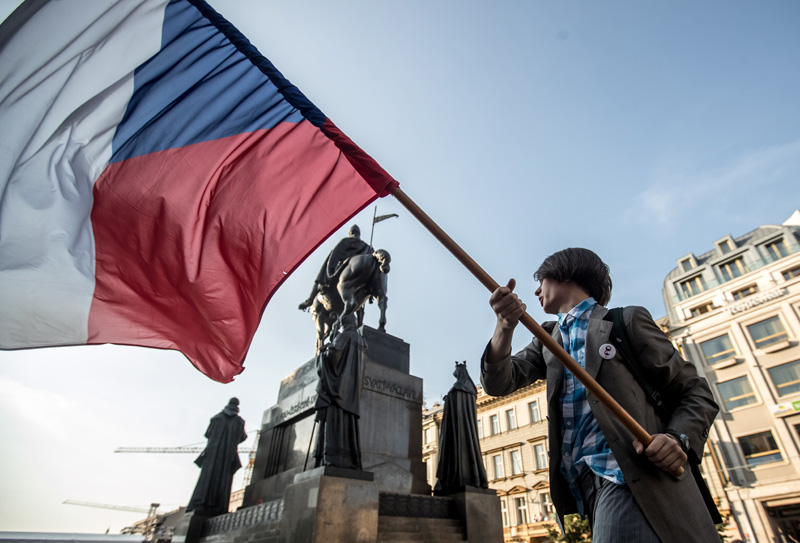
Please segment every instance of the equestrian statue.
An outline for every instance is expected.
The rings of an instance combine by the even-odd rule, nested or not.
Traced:
[[[368,300],[371,304],[375,299],[380,309],[379,330],[385,332],[387,297],[387,275],[390,270],[391,257],[388,252],[382,249],[375,250],[360,238],[360,228],[356,225],[352,225],[347,238],[342,239],[331,252],[321,268],[309,298],[299,305],[299,309],[311,311],[317,330],[316,348],[318,355],[324,343],[334,330],[338,330],[342,324],[342,318],[355,313],[358,327],[363,324],[364,306]]]

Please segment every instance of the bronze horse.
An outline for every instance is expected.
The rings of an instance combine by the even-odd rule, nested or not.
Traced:
[[[366,302],[376,299],[380,309],[379,330],[385,332],[387,297],[387,275],[390,270],[391,257],[387,251],[379,249],[370,254],[357,255],[349,258],[336,277],[336,282],[332,285],[321,285],[310,307],[317,331],[316,349],[318,354],[325,340],[330,336],[332,331],[338,329],[342,317],[351,314],[356,314],[359,327],[363,324],[364,306]]]

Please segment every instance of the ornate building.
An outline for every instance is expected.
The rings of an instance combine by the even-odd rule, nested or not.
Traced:
[[[743,541],[800,541],[800,358],[800,210],[796,212],[781,225],[765,225],[739,237],[725,236],[713,242],[712,249],[700,255],[687,254],[677,260],[677,266],[665,278],[663,293],[668,314],[665,324],[674,342],[708,379],[721,410],[709,439],[709,452],[719,464],[716,474],[705,471],[713,490],[717,489],[723,506],[729,505],[734,526]]]
[[[555,513],[549,493],[548,462],[548,451],[545,386],[543,382],[519,390],[507,397],[493,397],[486,394],[478,386],[477,409],[477,419],[482,455],[490,488],[495,489],[500,497],[504,536],[505,542],[523,542],[536,543],[549,541],[547,528],[555,526]],[[428,482],[433,487],[436,482],[436,475],[439,432],[443,409],[443,405],[435,404],[432,408],[423,411],[423,459],[426,464]]]

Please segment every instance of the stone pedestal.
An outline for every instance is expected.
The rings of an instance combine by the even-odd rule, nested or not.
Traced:
[[[200,540],[202,533],[204,524],[208,517],[197,514],[193,512],[189,512],[184,514],[176,526],[172,538],[172,543],[196,543]]]
[[[378,533],[378,518],[379,496],[378,486],[374,481],[331,475],[330,473],[342,474],[351,470],[338,470],[323,467],[297,475],[294,483],[285,488],[284,501],[284,511],[281,529],[281,541],[288,543],[300,542],[315,543],[346,542],[376,542]]]
[[[363,325],[359,331],[367,344],[367,358],[364,369],[359,424],[363,469],[374,473],[379,490],[386,492],[429,494],[430,488],[426,481],[425,467],[422,461],[422,380],[409,374],[410,347],[403,340]],[[243,506],[247,507],[282,497],[287,486],[293,483],[296,475],[313,468],[314,458],[308,453],[314,449],[314,408],[318,378],[314,358],[281,381],[277,404],[265,411],[255,460],[252,480],[245,492]]]
[[[463,492],[455,493],[450,496],[455,499],[458,515],[466,529],[467,542],[493,543],[503,543],[503,532],[500,499],[497,495],[495,490],[466,486]]]

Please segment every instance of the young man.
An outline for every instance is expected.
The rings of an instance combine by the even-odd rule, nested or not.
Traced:
[[[605,319],[612,286],[608,268],[596,254],[586,249],[570,248],[548,256],[533,276],[541,283],[535,294],[546,313],[558,316],[558,322],[544,323],[543,327],[654,439],[646,449],[594,396],[535,338],[525,349],[511,356],[511,344],[514,330],[526,307],[513,291],[515,280],[491,293],[490,304],[497,317],[495,332],[481,359],[481,380],[487,394],[503,396],[540,379],[546,379],[547,389],[551,495],[562,527],[564,514],[579,513],[589,518],[595,543],[624,542],[649,543],[712,543],[720,540],[687,460],[701,458],[708,431],[718,410],[706,381],[698,375],[694,366],[683,359],[644,308],[635,306],[623,309],[623,319],[632,352],[647,381],[657,388],[670,410],[669,420],[660,420],[638,382],[624,365],[610,335],[613,324]],[[679,466],[685,469],[678,478],[671,475]]]

